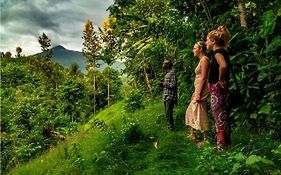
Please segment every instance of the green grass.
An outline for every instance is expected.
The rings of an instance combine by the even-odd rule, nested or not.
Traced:
[[[270,140],[267,135],[254,135],[243,130],[236,129],[233,135],[233,147],[222,153],[218,154],[214,148],[214,141],[210,141],[210,144],[204,148],[198,148],[195,143],[185,138],[188,130],[183,123],[185,107],[178,105],[175,110],[176,125],[177,130],[172,132],[167,129],[163,106],[162,102],[151,102],[147,103],[145,108],[132,113],[127,112],[123,109],[124,103],[120,102],[100,112],[86,124],[80,127],[80,131],[76,134],[68,137],[66,141],[62,142],[38,158],[28,163],[19,166],[12,170],[9,174],[31,175],[46,174],[115,174],[157,175],[208,174],[280,174],[281,152],[280,140]],[[157,142],[157,147],[153,146]]]

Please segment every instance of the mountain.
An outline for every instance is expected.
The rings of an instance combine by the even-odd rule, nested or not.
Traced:
[[[60,45],[59,45],[52,48],[52,60],[60,64],[64,67],[65,67],[69,68],[72,64],[76,63],[79,67],[79,70],[84,73],[86,73],[86,58],[82,53],[82,52],[77,51],[69,50],[64,47]],[[124,63],[123,63],[119,61],[115,61],[117,62],[113,63],[112,68],[121,72],[125,67]],[[100,67],[98,69],[101,71],[108,65],[101,60],[98,60],[98,62],[100,65]],[[43,55],[43,53],[42,52],[37,55]]]
[[[83,55],[82,52],[75,51],[71,50],[69,50],[60,45],[57,46],[51,49],[52,51],[52,60],[60,64],[65,67],[69,67],[73,64],[76,63],[79,67],[80,70],[85,73],[86,71],[86,67],[85,69],[86,63],[86,59]]]

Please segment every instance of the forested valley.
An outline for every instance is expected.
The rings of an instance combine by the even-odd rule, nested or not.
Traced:
[[[1,173],[6,174],[208,174],[281,174],[281,90],[281,6],[278,0],[223,1],[205,0],[114,0],[113,4],[107,8],[110,14],[101,27],[95,29],[92,21],[86,21],[81,37],[84,41],[81,49],[87,60],[87,73],[80,72],[75,64],[66,68],[52,61],[50,38],[43,33],[38,39],[44,55],[21,56],[22,48],[16,48],[17,55],[13,56],[9,52],[1,54]],[[226,25],[232,35],[228,50],[244,102],[242,106],[231,109],[232,146],[220,154],[215,151],[215,135],[216,131],[210,109],[208,114],[211,128],[208,145],[199,149],[195,143],[186,138],[188,130],[184,123],[185,112],[193,92],[194,70],[199,61],[192,54],[193,45],[198,41],[205,41],[208,33],[220,25]],[[174,109],[175,131],[168,131],[165,116],[161,89],[158,84],[165,74],[162,65],[167,58],[173,61],[173,68],[178,78],[178,101]],[[111,67],[115,60],[122,60],[126,67],[121,73]],[[102,71],[97,70],[99,59],[109,65]],[[231,77],[229,88],[236,89],[234,81]]]

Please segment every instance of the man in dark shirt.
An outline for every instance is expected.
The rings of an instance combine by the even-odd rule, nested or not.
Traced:
[[[176,103],[177,99],[177,79],[175,74],[173,70],[172,72],[172,61],[170,60],[165,60],[163,64],[163,67],[166,72],[166,74],[163,81],[162,79],[160,83],[160,84],[163,88],[163,97],[165,109],[166,117],[168,124],[168,129],[173,130],[174,128],[173,116],[173,112],[174,104]]]

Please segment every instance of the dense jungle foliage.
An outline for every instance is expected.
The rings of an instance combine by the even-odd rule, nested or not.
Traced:
[[[153,1],[149,0],[132,0],[128,1],[124,0],[116,0],[114,4],[109,7],[110,13],[110,24],[112,29],[112,33],[115,37],[117,48],[121,50],[119,57],[126,57],[126,72],[132,77],[138,88],[153,95],[159,93],[158,81],[163,78],[163,70],[161,70],[161,65],[165,59],[171,59],[174,64],[174,69],[178,76],[179,96],[180,103],[185,104],[189,100],[193,87],[194,68],[198,61],[192,56],[192,48],[195,42],[201,40],[205,40],[208,32],[220,25],[224,25],[228,27],[232,35],[228,50],[230,54],[232,63],[237,76],[242,95],[244,96],[245,105],[239,109],[234,109],[233,114],[234,121],[236,126],[245,125],[254,130],[264,130],[270,133],[276,138],[281,139],[280,121],[279,118],[281,114],[281,93],[279,89],[281,86],[281,65],[280,61],[281,57],[281,16],[280,1],[263,1],[257,0],[244,2],[247,14],[247,27],[241,27],[238,9],[238,1],[219,1],[210,0],[206,1],[166,0],[157,0]],[[235,88],[233,79],[229,88]]]
[[[157,118],[164,118],[159,107],[154,111],[145,104],[144,100],[160,99],[161,90],[158,85],[159,80],[163,78],[162,62],[166,59],[172,59],[178,79],[178,86],[179,100],[177,106],[176,122],[181,123],[193,89],[194,71],[197,61],[192,54],[192,47],[197,40],[205,40],[207,33],[220,25],[227,26],[232,36],[230,44],[228,49],[245,104],[238,108],[233,109],[231,115],[234,132],[243,138],[243,132],[248,134],[257,133],[269,141],[261,142],[258,138],[252,137],[236,139],[237,147],[231,152],[225,153],[221,158],[213,155],[212,151],[200,152],[201,158],[194,160],[203,163],[195,168],[199,171],[204,170],[216,173],[218,169],[208,169],[203,167],[207,162],[208,157],[214,158],[209,167],[222,166],[223,158],[228,157],[228,161],[233,163],[227,172],[223,173],[243,174],[261,173],[276,174],[281,173],[278,169],[280,161],[280,148],[272,143],[280,143],[281,135],[281,101],[281,6],[278,0],[263,1],[259,0],[243,1],[247,16],[246,21],[248,26],[241,26],[238,5],[240,1],[190,0],[116,0],[108,9],[110,13],[108,33],[110,44],[95,56],[103,60],[123,59],[126,65],[124,73],[128,76],[123,86],[118,72],[108,68],[101,72],[91,68],[86,76],[74,69],[66,69],[57,64],[51,62],[49,58],[34,56],[12,58],[6,54],[1,57],[1,171],[7,172],[17,165],[39,156],[44,152],[79,130],[79,126],[91,120],[95,128],[104,129],[104,117],[99,120],[93,116],[94,106],[93,100],[95,94],[97,112],[108,106],[108,83],[110,82],[112,104],[126,96],[123,106],[117,106],[128,111],[128,115],[121,116],[122,120],[134,120],[134,111],[149,109],[143,117],[154,112],[158,112]],[[165,138],[167,147],[160,147],[165,150],[156,154],[144,154],[149,156],[145,164],[139,160],[144,158],[135,153],[151,151],[142,146],[149,143],[146,131],[158,132],[150,128],[160,129],[166,125],[152,125],[162,120],[149,123],[143,121],[144,128],[138,129],[138,124],[127,122],[119,127],[121,134],[113,127],[114,122],[110,122],[112,130],[107,130],[108,135],[104,136],[107,141],[101,140],[100,152],[90,159],[93,162],[85,162],[79,152],[80,148],[76,143],[71,145],[69,155],[65,155],[77,171],[65,171],[61,174],[80,173],[87,170],[81,165],[97,163],[92,169],[94,171],[121,174],[141,174],[140,170],[146,170],[147,174],[153,174],[154,170],[169,170],[175,167],[167,165],[179,159],[184,162],[185,155],[174,155],[166,150],[172,146],[182,151],[179,145],[172,145],[173,140],[180,140],[184,137],[182,133],[170,133],[167,137],[157,133],[160,138]],[[161,162],[161,165],[155,164],[160,156],[173,156],[173,161]],[[257,167],[256,162],[273,167],[273,171],[264,171]],[[122,171],[122,167],[127,167],[135,164],[132,171]],[[114,114],[120,116],[119,109],[109,113],[113,121]],[[239,147],[239,141],[245,145],[247,138],[250,143],[249,147]],[[181,174],[185,170],[180,170],[169,174]],[[230,89],[236,88],[231,79]],[[264,157],[256,156],[259,151],[263,153]],[[269,153],[259,147],[269,148]],[[188,146],[186,142],[182,142],[180,146]],[[268,160],[271,155],[275,162]],[[141,114],[136,114],[142,122]],[[128,147],[129,152],[122,152]],[[96,87],[94,92],[94,75]],[[177,127],[185,127],[178,123]],[[134,160],[133,155],[140,159]],[[132,157],[132,163],[127,157]],[[137,145],[130,145],[136,141]],[[90,175],[91,170],[87,169]],[[236,163],[240,161],[245,163]]]
[[[7,58],[5,57],[1,58],[1,166],[1,170],[4,172],[17,164],[27,161],[42,154],[45,150],[50,148],[57,144],[60,140],[64,140],[66,135],[76,132],[79,125],[88,121],[93,112],[93,83],[92,81],[93,71],[85,75],[72,69],[66,69],[59,65],[52,62],[47,58],[36,56],[29,57]],[[107,83],[109,78],[111,82],[110,90],[113,94],[111,100],[113,102],[120,99],[120,88],[122,84],[117,71],[107,67],[103,72],[96,71],[97,80],[96,84],[97,88],[96,94],[97,98],[97,109],[101,110],[109,104],[106,98],[108,92]]]

